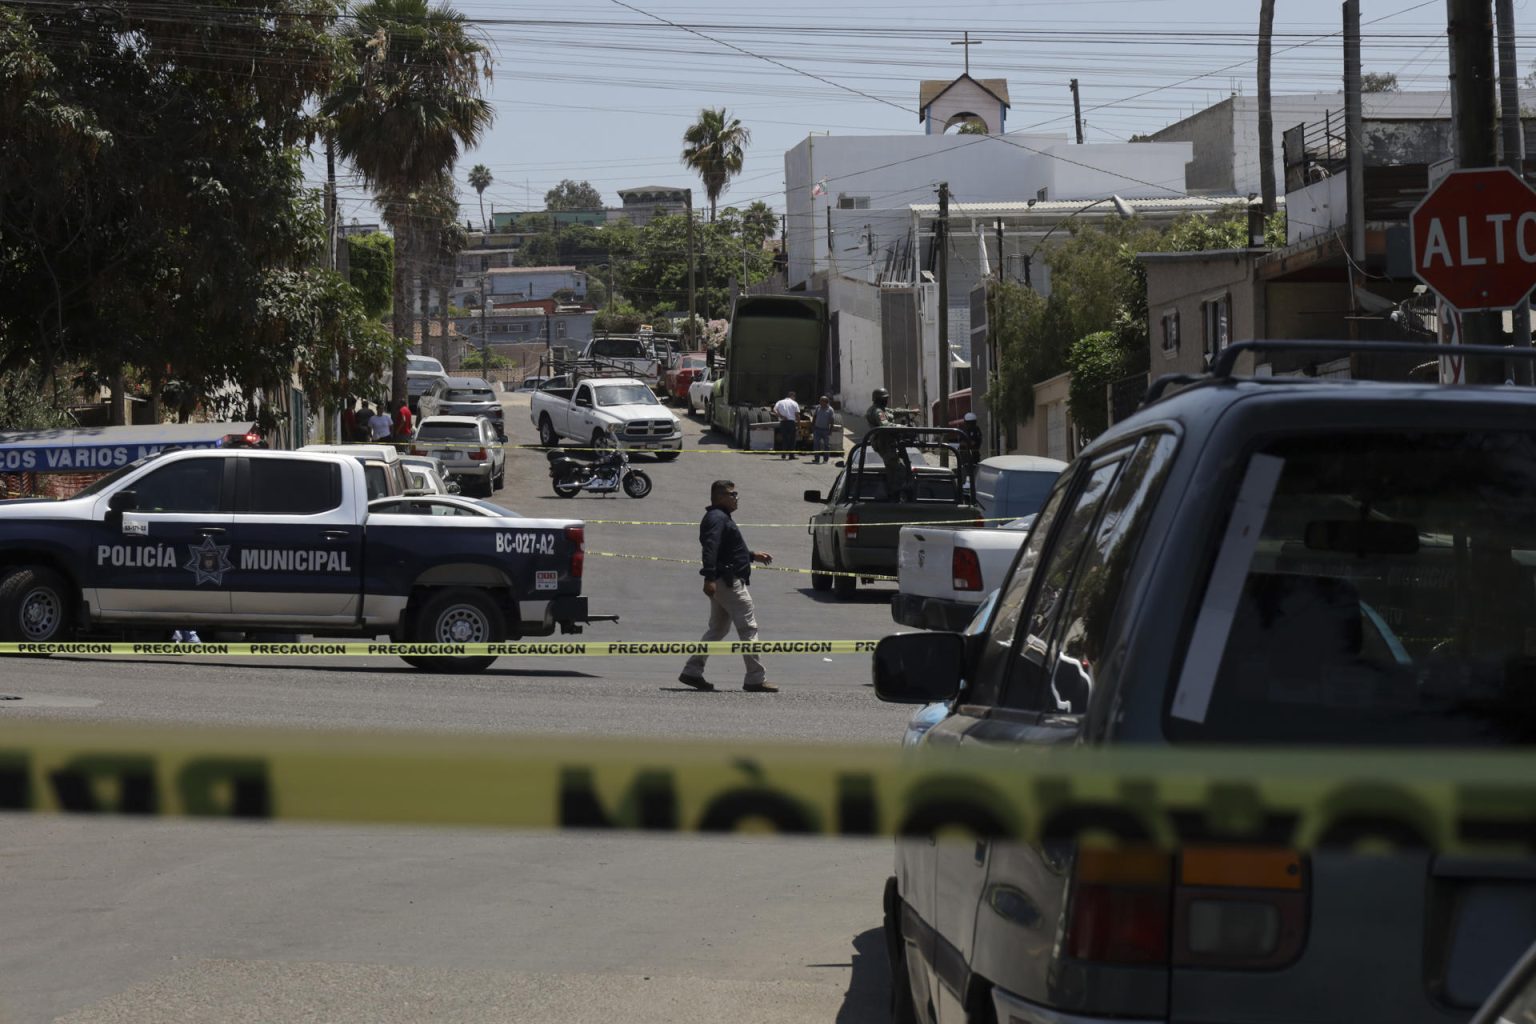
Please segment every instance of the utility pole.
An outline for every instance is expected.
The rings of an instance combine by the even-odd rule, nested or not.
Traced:
[[[938,300],[937,304],[939,410],[936,427],[948,424],[949,378],[948,308],[948,271],[949,187],[947,181],[939,184],[939,216],[935,241],[938,246]]]
[[[338,218],[334,144],[328,132],[325,147],[327,174],[325,194],[326,268],[333,271],[337,269],[338,239]],[[333,443],[339,432],[339,411],[334,404],[325,410],[324,436],[326,443]],[[332,368],[340,381],[346,381],[346,366],[345,351],[339,351],[335,354]],[[154,411],[158,420],[159,408]]]
[[[695,332],[695,267],[694,219],[692,203],[692,192],[690,188],[685,190],[687,210],[688,283],[687,287],[688,303],[688,322],[691,341]]]
[[[1363,116],[1361,92],[1360,0],[1343,0],[1344,79],[1347,173],[1346,187],[1350,234],[1350,258],[1356,266],[1363,266],[1365,259],[1365,229],[1363,175]]]
[[[1074,78],[1070,80],[1070,90],[1073,98],[1074,120],[1076,131],[1076,143],[1080,145],[1084,144],[1084,132],[1080,104],[1080,97],[1078,79]]]
[[[481,294],[481,318],[480,327],[482,364],[481,368],[483,373],[489,373],[489,361],[488,340],[489,336],[488,309],[488,277],[482,277]]]
[[[1519,101],[1515,24],[1512,0],[1495,0],[1501,120],[1503,147],[1503,162],[1522,178],[1525,153]],[[1513,345],[1528,349],[1532,344],[1530,321],[1530,301],[1528,297],[1513,309]],[[1533,382],[1532,366],[1528,360],[1512,360],[1513,378],[1521,386],[1531,386]]]
[[[1494,44],[1490,0],[1447,0],[1454,139],[1457,168],[1495,167],[1498,163],[1495,100]],[[1462,342],[1469,344],[1498,344],[1502,342],[1502,323],[1499,313],[1479,312],[1465,314],[1462,319]]]

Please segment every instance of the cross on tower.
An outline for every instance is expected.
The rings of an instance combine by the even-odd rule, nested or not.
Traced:
[[[964,51],[965,59],[965,74],[969,75],[969,47],[973,45],[981,45],[982,41],[978,40],[974,41],[969,40],[969,33],[967,31],[962,33],[964,37],[963,41],[951,41],[950,45],[959,45],[965,47]]]

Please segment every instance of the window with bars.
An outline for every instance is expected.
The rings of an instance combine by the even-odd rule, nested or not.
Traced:
[[[1211,363],[1221,351],[1227,347],[1230,342],[1230,295],[1224,295],[1218,298],[1203,302],[1201,306],[1202,326],[1202,346],[1207,365]]]
[[[1177,352],[1179,347],[1179,315],[1177,309],[1166,311],[1161,318],[1161,343],[1163,352],[1170,355]]]

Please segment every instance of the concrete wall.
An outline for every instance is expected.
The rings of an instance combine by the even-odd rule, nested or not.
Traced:
[[[1071,419],[1068,401],[1071,374],[1065,373],[1036,384],[1034,389],[1035,407],[1032,415],[1016,431],[1013,448],[1015,454],[1036,455],[1068,461],[1076,455],[1075,428]]]
[[[828,280],[828,308],[836,310],[837,324],[839,387],[833,396],[834,404],[844,410],[846,424],[858,433],[873,390],[885,384],[879,289],[863,281],[834,277]]]
[[[1297,244],[1308,239],[1338,231],[1347,232],[1348,224],[1347,175],[1335,175],[1309,185],[1298,191],[1286,193],[1285,199],[1287,234],[1287,245]]]
[[[1253,267],[1258,256],[1244,253],[1214,253],[1206,257],[1185,256],[1169,259],[1146,259],[1149,326],[1150,371],[1152,378],[1175,373],[1200,373],[1204,371],[1203,303],[1229,298],[1228,344],[1277,334],[1261,331]],[[1176,309],[1180,319],[1181,336],[1179,348],[1171,353],[1163,349],[1160,325],[1165,313]],[[1248,365],[1239,364],[1238,373],[1250,372],[1251,358]]]
[[[1195,191],[1231,192],[1233,188],[1232,142],[1233,138],[1233,99],[1229,98],[1153,134],[1152,139],[1161,142],[1185,141],[1192,144],[1192,158],[1186,168],[1186,188]]]
[[[1344,283],[1304,283],[1275,282],[1266,286],[1267,321],[1265,325],[1267,337],[1303,339],[1349,338],[1349,322],[1345,319],[1351,307],[1348,285]]]

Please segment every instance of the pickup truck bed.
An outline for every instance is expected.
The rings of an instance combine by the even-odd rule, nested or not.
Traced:
[[[898,547],[898,594],[892,599],[892,620],[904,625],[957,632],[964,630],[988,593],[1000,585],[1027,536],[1032,516],[1000,528],[965,529],[902,527]]]

